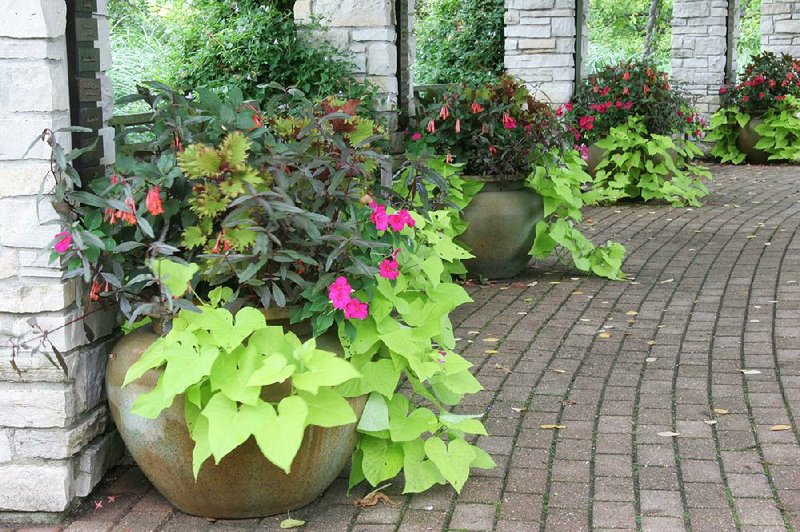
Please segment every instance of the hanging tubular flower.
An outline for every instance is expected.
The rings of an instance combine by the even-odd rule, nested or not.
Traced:
[[[435,120],[431,119],[428,124],[426,128],[426,131],[431,134],[435,133],[436,129]]]
[[[442,107],[440,111],[439,116],[442,120],[446,120],[448,118],[449,114],[449,103],[445,103]]]
[[[154,186],[148,190],[146,198],[146,207],[149,213],[154,216],[160,215],[164,212],[162,203],[160,195],[160,186]]]
[[[333,307],[337,309],[345,309],[346,305],[351,301],[351,294],[353,290],[348,281],[345,277],[340,277],[335,280],[335,282],[329,286],[328,295]]]
[[[99,279],[95,278],[92,283],[91,288],[89,295],[92,301],[99,301],[100,297],[101,285]]]
[[[455,127],[455,131],[456,133],[460,133],[461,131],[461,123],[460,119],[456,119]]]
[[[517,123],[515,119],[511,117],[508,113],[504,113],[502,117],[502,122],[505,128],[508,129],[514,129],[517,127]]]
[[[132,198],[128,197],[125,201],[126,210],[117,212],[117,217],[121,219],[127,223],[131,225],[136,225],[137,221],[136,216],[136,206],[135,202]]]
[[[476,102],[478,101],[473,101],[471,105],[471,109],[474,114],[477,114],[483,111],[484,109],[481,105]]]
[[[56,241],[53,246],[55,251],[60,254],[63,254],[67,252],[71,246],[72,240],[72,236],[68,231],[64,231],[55,235]]]

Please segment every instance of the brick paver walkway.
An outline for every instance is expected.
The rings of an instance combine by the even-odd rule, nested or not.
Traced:
[[[518,281],[470,288],[475,302],[456,316],[462,350],[476,365],[477,374],[487,390],[473,397],[467,410],[488,410],[487,427],[491,435],[480,442],[498,462],[496,470],[476,473],[459,496],[444,488],[413,496],[399,495],[395,485],[388,490],[396,504],[359,509],[345,493],[346,481],[340,478],[320,500],[292,515],[307,521],[306,530],[410,531],[421,530],[575,531],[591,529],[692,530],[779,530],[800,528],[800,449],[795,415],[800,415],[800,173],[797,168],[718,168],[706,207],[694,209],[634,204],[592,210],[588,226],[596,239],[614,238],[628,246],[627,282],[612,282],[581,276],[556,263],[537,267]],[[136,468],[116,470],[119,479],[105,484],[66,530],[213,530],[241,528],[277,529],[278,518],[240,522],[212,522],[176,512],[152,489]],[[561,430],[541,430],[543,423],[564,425]],[[104,500],[103,507],[95,512],[93,500]]]

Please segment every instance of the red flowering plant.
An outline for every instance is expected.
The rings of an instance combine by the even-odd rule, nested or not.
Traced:
[[[673,136],[701,137],[704,120],[695,113],[692,105],[685,93],[671,83],[668,74],[659,70],[653,64],[625,62],[604,67],[588,77],[578,89],[572,101],[559,107],[557,114],[562,117],[576,141],[587,146],[605,137],[613,128],[627,123],[631,117],[639,117],[649,133]]]
[[[464,175],[503,177],[528,175],[532,167],[545,160],[548,153],[569,148],[570,144],[566,142],[563,128],[549,105],[535,100],[524,84],[508,76],[491,83],[455,86],[429,99],[419,101],[417,122],[418,130],[410,135],[409,151],[413,154],[431,152],[446,158],[448,163],[462,164]]]
[[[779,56],[768,51],[753,57],[741,75],[738,82],[720,87],[720,93],[723,97],[723,107],[712,116],[708,140],[715,142],[711,154],[723,162],[742,163],[746,155],[737,146],[738,134],[753,118],[761,121],[754,129],[761,138],[755,148],[768,152],[770,160],[800,160],[800,121],[798,117],[800,92],[800,61],[786,54]]]

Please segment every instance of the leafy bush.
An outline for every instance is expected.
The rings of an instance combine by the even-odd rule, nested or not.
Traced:
[[[676,206],[686,205],[700,206],[699,200],[708,193],[699,177],[711,178],[710,172],[692,162],[693,158],[703,153],[693,142],[675,142],[670,135],[650,134],[639,117],[630,119],[628,123],[612,128],[607,137],[597,142],[596,146],[607,151],[597,168],[592,190],[585,196],[588,202],[611,201],[627,198],[647,201],[655,199],[668,201]]]
[[[202,87],[219,90],[229,86],[237,86],[247,98],[263,101],[271,94],[268,84],[275,83],[285,86],[295,86],[312,98],[320,98],[343,91],[349,96],[362,97],[369,92],[368,86],[354,80],[351,62],[325,40],[312,38],[312,30],[321,30],[318,26],[308,26],[295,23],[292,12],[279,9],[274,5],[256,0],[197,0],[188,11],[182,30],[182,50],[176,78],[181,85],[188,88]]]
[[[588,28],[589,45],[587,61],[588,72],[601,71],[605,66],[641,59],[643,52],[651,0],[591,0],[589,5]],[[654,36],[653,55],[648,59],[661,70],[671,71],[671,36],[672,0],[661,0]]]
[[[509,76],[483,84],[454,86],[437,97],[421,103],[418,109],[418,131],[412,135],[410,150],[417,153],[427,151],[447,157],[449,162],[464,165],[464,172],[469,175],[502,176],[527,175],[535,163],[553,149],[566,147],[563,128],[548,104],[534,100],[525,85]]]
[[[589,144],[603,138],[612,128],[626,124],[631,117],[639,117],[649,134],[700,136],[704,121],[694,113],[689,98],[678,88],[671,85],[668,74],[647,63],[622,63],[607,67],[591,76],[581,84],[571,102],[561,107],[558,111],[577,140]]]
[[[545,218],[537,223],[535,240],[530,253],[535,258],[544,259],[557,252],[561,248],[569,252],[573,262],[578,269],[600,276],[616,280],[625,278],[621,269],[626,250],[621,244],[608,241],[604,246],[596,246],[575,227],[573,223],[582,221],[582,208],[586,202],[582,186],[593,179],[583,171],[583,162],[576,151],[570,151],[561,155],[547,154],[551,160],[549,165],[537,165],[528,179],[528,185],[543,197],[545,210]]]
[[[486,82],[501,75],[503,70],[504,38],[504,0],[422,0],[417,4],[416,41],[416,57],[414,67],[415,80],[417,84],[466,83]]]

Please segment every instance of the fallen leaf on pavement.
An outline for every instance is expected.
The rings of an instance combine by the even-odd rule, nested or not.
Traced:
[[[547,430],[565,429],[568,428],[564,425],[550,424],[542,424],[544,425],[540,425],[540,429]]]
[[[754,375],[761,374],[761,371],[753,369],[740,369],[741,372],[746,375]]]
[[[663,437],[675,437],[680,435],[680,433],[674,432],[666,431],[664,432],[660,432],[656,434]]]
[[[639,313],[635,311],[629,311],[625,313],[625,314],[629,316],[637,316]]]
[[[715,414],[722,415],[726,415],[730,413],[727,409],[716,408],[713,410]]]
[[[280,529],[287,529],[296,528],[304,525],[306,521],[289,518],[287,518],[280,523]]]
[[[770,428],[771,431],[786,431],[791,430],[791,426],[789,425],[775,425]]]

